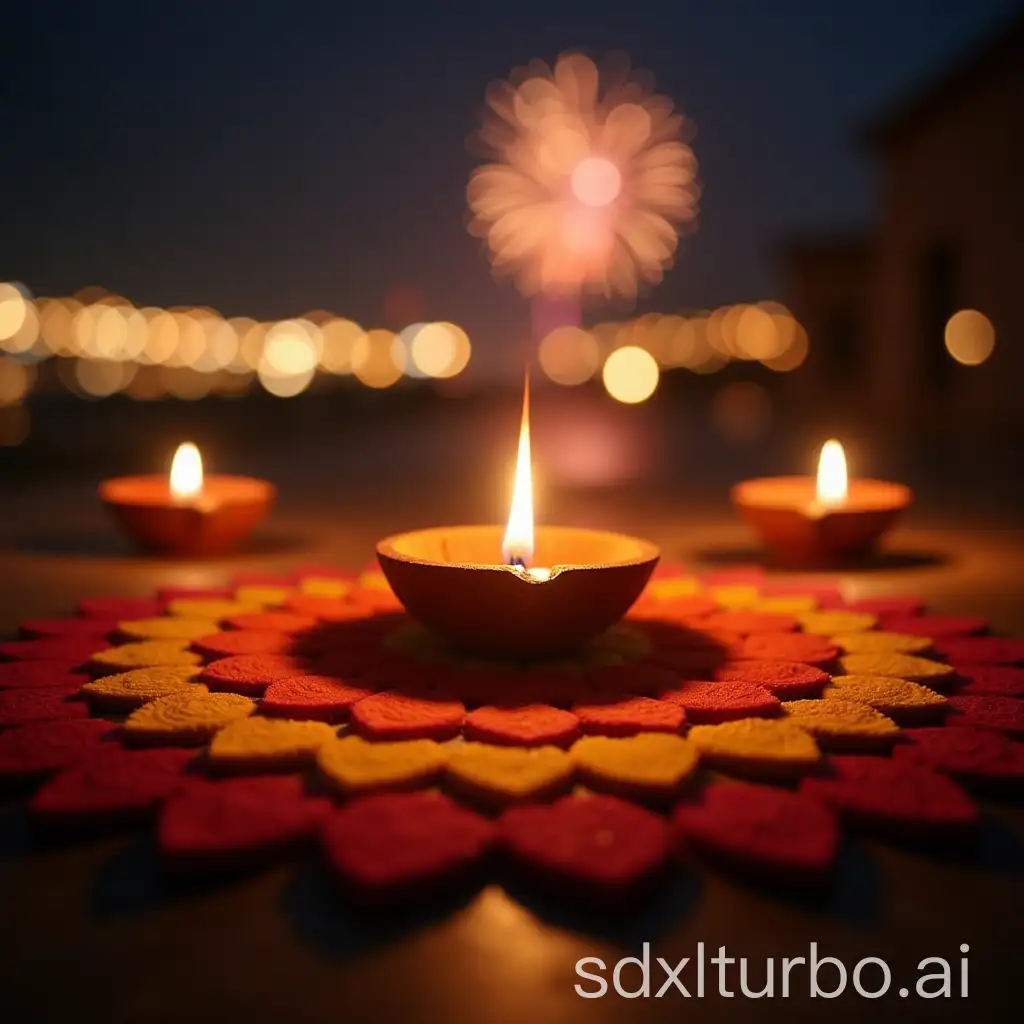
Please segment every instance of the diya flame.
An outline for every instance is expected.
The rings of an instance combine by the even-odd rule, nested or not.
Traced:
[[[551,580],[554,574],[551,568],[531,565],[535,549],[532,459],[530,436],[530,403],[529,376],[527,375],[524,386],[524,395],[510,510],[502,547],[502,555],[506,564],[515,568],[523,578],[535,583],[542,583]]]
[[[845,505],[848,495],[848,473],[845,452],[839,440],[830,439],[823,445],[820,455],[816,483],[816,498],[820,504],[831,507]]]
[[[489,110],[478,137],[491,161],[473,170],[466,194],[473,217],[469,230],[487,240],[496,272],[516,274],[521,290],[528,295],[587,292],[635,297],[640,283],[657,283],[672,263],[681,226],[696,218],[698,192],[694,154],[682,139],[684,121],[667,98],[653,93],[625,67],[603,79],[593,60],[578,54],[565,54],[551,68],[537,61],[508,81],[494,84],[487,93]]]
[[[179,445],[173,458],[169,478],[169,487],[173,500],[182,501],[198,497],[202,494],[204,486],[204,473],[201,455],[196,445],[190,441]]]
[[[503,542],[502,553],[506,564],[528,568],[534,552],[534,521],[531,443],[530,438],[529,383],[528,376],[524,386],[524,392],[521,421],[510,511]]]

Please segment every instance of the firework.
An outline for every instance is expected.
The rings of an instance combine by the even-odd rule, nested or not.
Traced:
[[[683,138],[684,120],[667,98],[657,95],[624,65],[617,74],[600,71],[592,60],[576,53],[561,56],[552,68],[538,62],[489,90],[487,111],[478,139],[490,161],[473,170],[467,190],[472,232],[487,240],[496,273],[513,274],[525,295],[594,293],[634,297],[641,283],[656,284],[673,261],[681,228],[695,219],[698,195],[695,158]]]

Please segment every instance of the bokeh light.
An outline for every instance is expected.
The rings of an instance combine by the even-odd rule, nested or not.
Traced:
[[[319,330],[308,321],[295,320],[275,324],[267,330],[256,372],[260,383],[266,391],[281,398],[292,398],[306,390],[316,373],[319,357],[315,338],[319,337]]]
[[[353,374],[364,384],[370,387],[380,389],[387,388],[393,385],[402,377],[405,367],[405,349],[401,339],[392,332],[385,329],[374,329],[364,334],[356,340],[353,346],[351,360]]]
[[[305,391],[313,380],[321,357],[322,342],[319,328],[309,320],[297,319],[275,323],[267,329],[256,370],[260,383],[270,394],[283,398],[293,397]]]
[[[749,305],[744,307],[736,323],[735,343],[737,352],[741,358],[752,360],[777,359],[785,347],[785,340],[781,333],[775,316],[767,309],[759,305]]]
[[[437,382],[437,394],[463,394],[474,383],[463,374],[473,354],[470,339],[462,328],[450,321],[414,322],[397,332],[385,329],[366,330],[359,324],[320,307],[297,317],[264,323],[246,315],[226,318],[210,306],[138,307],[128,299],[96,285],[81,289],[72,297],[33,297],[24,285],[0,284],[0,323],[7,335],[0,340],[0,393],[7,404],[17,404],[36,384],[44,391],[56,379],[77,397],[100,398],[121,392],[138,401],[245,395],[256,382],[278,397],[292,397],[315,387],[344,386],[331,378],[349,376],[372,389],[390,388],[404,376]],[[541,339],[536,356],[544,376],[560,385],[574,386],[592,379],[603,369],[608,392],[623,401],[642,401],[656,389],[661,368],[710,375],[733,361],[756,361],[781,372],[801,366],[809,352],[807,334],[785,307],[773,302],[743,303],[684,314],[647,313],[628,320],[579,327],[581,298],[543,297],[554,312],[533,325]],[[947,342],[951,355],[966,362],[981,361],[991,352],[995,337],[989,321],[976,311],[962,311],[948,325]]]
[[[12,353],[24,353],[33,348],[39,336],[40,319],[36,307],[27,289],[21,284],[10,282],[0,282],[0,349]]]
[[[114,394],[123,389],[130,381],[137,368],[132,364],[110,359],[86,358],[75,359],[74,375],[79,391],[90,398],[104,398]]]
[[[50,298],[41,302],[39,307],[40,319],[40,336],[43,346],[50,354],[60,356],[70,356],[77,352],[74,333],[74,321],[81,304],[74,298]]]
[[[777,356],[761,359],[762,364],[775,372],[790,372],[802,366],[806,360],[809,353],[809,340],[806,330],[794,318],[788,321],[789,334],[785,347]]]
[[[663,352],[663,365],[669,368],[692,368],[703,363],[710,354],[710,347],[707,342],[706,317],[698,317],[682,318],[674,326]]]
[[[0,282],[0,342],[5,342],[14,337],[20,330],[25,320],[27,313],[28,301],[17,286],[8,282]]]
[[[603,383],[609,395],[618,401],[629,404],[641,403],[650,397],[658,386],[660,374],[657,362],[646,350],[636,346],[624,346],[611,353],[605,363],[602,374]]]
[[[437,379],[453,377],[462,372],[468,363],[471,355],[471,346],[467,333],[451,322],[435,322],[419,326],[408,339],[404,333],[399,336],[408,349],[410,365],[424,376]]]
[[[755,382],[735,381],[726,384],[717,391],[712,401],[711,414],[713,424],[720,434],[731,441],[746,442],[757,440],[766,434],[770,426],[772,414],[771,398],[765,387]]]
[[[231,374],[252,374],[258,369],[264,348],[268,325],[246,317],[233,317],[229,322],[237,337],[237,347],[235,357],[226,368]]]
[[[352,373],[352,353],[357,341],[365,335],[363,328],[357,323],[351,320],[342,318],[332,318],[321,325],[323,344],[320,360],[322,368],[329,373],[337,375],[346,375]]]
[[[268,330],[263,349],[261,365],[270,375],[287,376],[302,375],[314,371],[319,361],[319,355],[309,324],[296,320],[276,323]]]
[[[422,322],[416,322],[408,325],[397,333],[397,339],[408,354],[408,358],[405,362],[404,373],[408,376],[415,379],[423,379],[431,376],[419,364],[414,348],[415,339],[428,325]],[[424,346],[425,358],[428,366],[433,358],[441,362],[444,358],[444,350],[446,346],[446,339],[442,337],[433,345]]]
[[[21,402],[30,391],[36,376],[36,368],[34,364],[22,362],[10,357],[0,356],[0,406],[15,404]]]
[[[954,314],[947,323],[945,329],[945,346],[950,356],[962,365],[975,366],[984,363],[991,355],[995,346],[995,329],[990,319],[978,310],[964,309]]]
[[[570,325],[564,325],[554,329],[542,339],[538,349],[538,360],[542,370],[548,378],[556,383],[567,386],[579,385],[591,379],[601,366],[601,353],[598,343],[592,334],[580,328]]]

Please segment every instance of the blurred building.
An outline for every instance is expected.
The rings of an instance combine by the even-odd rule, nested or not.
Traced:
[[[877,223],[862,237],[796,239],[783,250],[789,306],[809,332],[811,356],[793,384],[831,404],[865,408],[888,418],[967,424],[1024,423],[1024,403],[1019,392],[1024,366],[1024,310],[1020,250],[1024,237],[1024,165],[1024,19],[1023,15],[986,44],[866,130],[863,140],[879,167]]]

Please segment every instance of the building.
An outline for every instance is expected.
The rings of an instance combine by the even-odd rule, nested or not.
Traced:
[[[955,422],[962,425],[1024,424],[1024,402],[1018,392],[1024,371],[1024,295],[1020,251],[1024,239],[1024,142],[1024,14],[962,62],[867,129],[862,141],[879,166],[877,222],[863,237],[796,240],[783,250],[789,305],[808,331],[812,353],[798,386],[831,402],[856,402],[876,415],[925,423]],[[974,310],[984,315],[968,314],[949,321],[960,310]],[[985,358],[993,328],[996,345]]]

